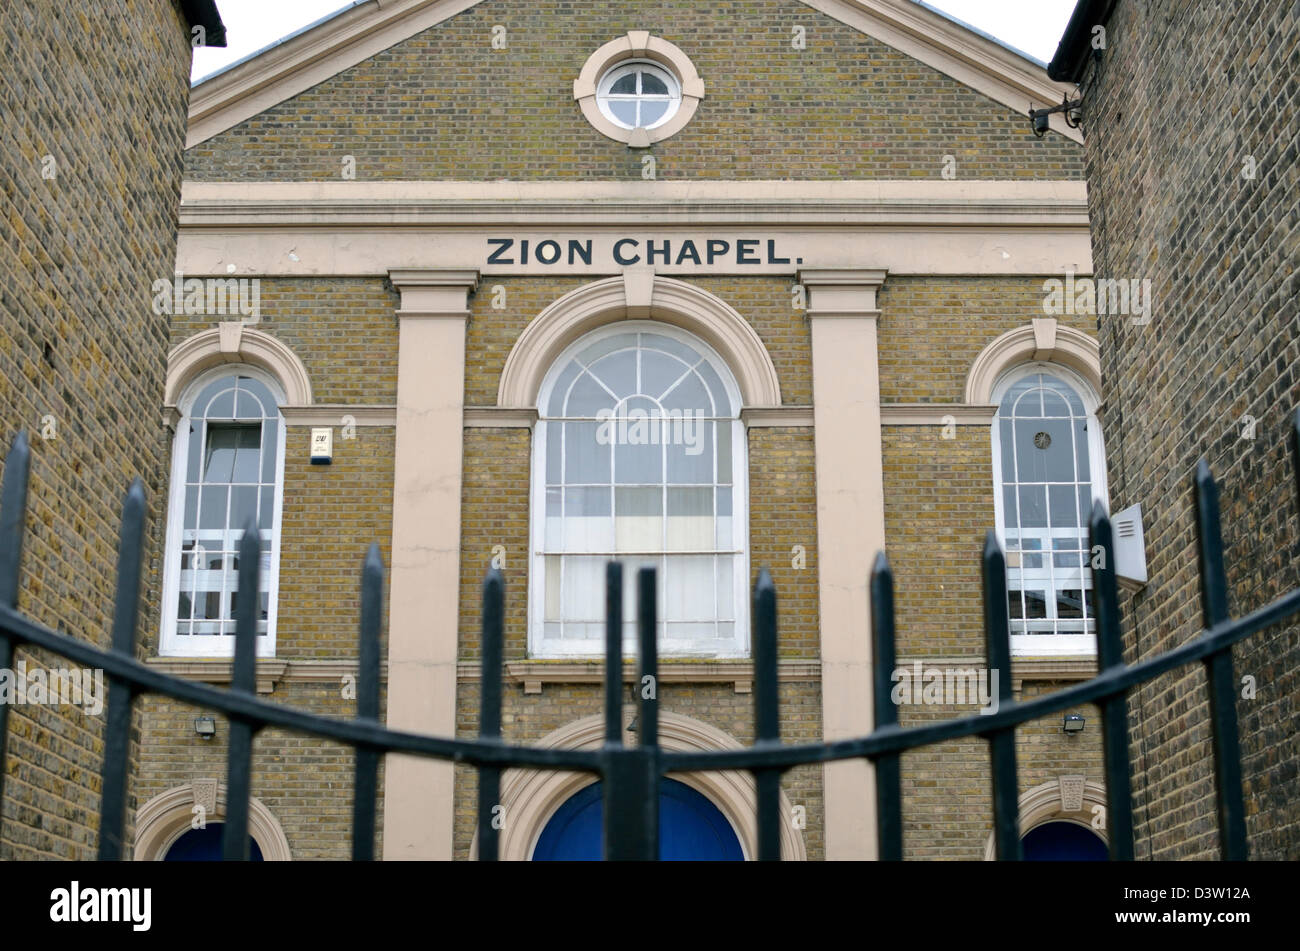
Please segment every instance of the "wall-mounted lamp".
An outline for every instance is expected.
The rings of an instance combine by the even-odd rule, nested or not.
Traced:
[[[1066,714],[1063,718],[1063,732],[1067,734],[1072,734],[1084,731],[1086,721],[1084,716],[1077,714]]]
[[[1029,111],[1033,131],[1036,137],[1042,138],[1050,129],[1050,115],[1057,113],[1063,113],[1066,124],[1071,128],[1079,128],[1082,122],[1082,99],[1069,100],[1067,96],[1060,105],[1049,108]]]
[[[215,718],[210,716],[195,717],[194,724],[195,733],[200,737],[206,740],[212,739],[216,733],[216,725]]]

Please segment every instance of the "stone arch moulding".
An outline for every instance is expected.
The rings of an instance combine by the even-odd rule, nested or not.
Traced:
[[[734,374],[745,407],[774,407],[782,405],[777,372],[760,337],[737,311],[721,299],[688,282],[656,276],[652,268],[629,268],[619,277],[605,279],[582,286],[556,300],[537,315],[521,333],[506,360],[499,383],[498,406],[523,409],[535,407],[539,390],[548,370],[566,347],[589,331],[622,319],[649,319],[662,321],[694,334],[718,352]]]
[[[1105,788],[1102,784],[1079,776],[1061,776],[1057,780],[1046,782],[1023,793],[1019,800],[1019,818],[1021,839],[1034,828],[1047,822],[1064,821],[1087,827],[1109,845],[1104,826],[1100,830],[1094,827],[1093,822],[1097,814],[1094,810],[1098,805],[1104,811],[1107,807]],[[983,856],[985,861],[995,861],[996,849],[994,832],[989,832]]]
[[[164,404],[175,408],[186,386],[198,375],[209,368],[226,363],[242,363],[260,367],[273,375],[284,388],[287,406],[309,406],[313,403],[311,382],[305,366],[292,349],[272,335],[254,329],[239,321],[221,322],[217,327],[195,334],[176,346],[169,354]]]
[[[966,404],[991,405],[994,386],[999,376],[1016,365],[1032,361],[1059,363],[1075,371],[1093,388],[1098,400],[1102,399],[1101,369],[1098,343],[1094,338],[1080,331],[1059,324],[1055,318],[1033,318],[1031,323],[1003,334],[986,346],[973,362],[966,381],[965,400]]]
[[[589,774],[515,769],[504,772],[500,795],[505,817],[499,841],[499,855],[502,860],[528,861],[538,837],[555,811],[572,795],[594,781]],[[671,776],[705,795],[722,811],[739,836],[747,859],[753,859],[757,852],[756,789],[751,774],[730,772],[701,772],[675,773]],[[677,751],[708,751],[743,748],[736,740],[719,729],[681,714],[661,712],[659,722],[661,747]],[[536,745],[543,747],[588,750],[599,749],[604,743],[603,715],[582,718],[550,734]],[[784,861],[804,861],[807,857],[801,833],[788,821],[781,823],[781,853]],[[785,816],[792,815],[791,803],[782,791],[779,805]],[[632,721],[633,707],[623,709],[624,728]],[[471,860],[477,853],[477,836],[470,851]]]
[[[190,830],[196,804],[204,805],[209,820],[222,820],[226,814],[226,785],[213,780],[200,780],[181,786],[175,787],[152,798],[137,810],[133,858],[137,861],[162,861],[171,846],[185,832]],[[291,861],[292,857],[288,841],[279,822],[271,811],[255,797],[249,797],[249,832],[260,848],[265,861]]]

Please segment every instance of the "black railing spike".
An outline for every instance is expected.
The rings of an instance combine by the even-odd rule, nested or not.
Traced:
[[[127,773],[134,692],[128,680],[110,676],[106,703],[107,721],[103,770],[98,857],[100,861],[118,861],[122,855],[128,777]],[[110,651],[120,656],[134,659],[140,592],[146,505],[143,483],[136,477],[127,492],[123,506],[117,567],[117,583]]]
[[[27,432],[19,431],[6,458],[3,479],[0,489],[0,607],[17,608],[31,455]],[[6,757],[8,720],[10,704],[0,702],[0,834],[3,830],[3,808],[5,780],[7,769]],[[14,642],[8,632],[0,627],[0,671],[13,670]]]
[[[501,739],[502,674],[505,582],[501,571],[494,567],[489,570],[483,583],[481,634],[479,740],[485,743],[499,743]],[[498,861],[499,832],[504,820],[500,798],[500,768],[488,766],[478,770],[478,861]]]
[[[994,531],[989,530],[986,535],[983,558],[984,604],[987,664],[990,674],[997,673],[999,706],[1012,704],[1012,686],[1006,564],[1005,556]],[[1015,725],[992,730],[987,734],[990,750],[996,856],[1003,861],[1018,861],[1021,857],[1018,805],[1019,797],[1015,742]]]
[[[1129,762],[1127,703],[1124,692],[1117,692],[1104,699],[1100,704],[1102,720],[1104,773],[1107,798],[1107,811],[1104,820],[1111,860],[1130,861],[1134,858],[1131,781]],[[1124,669],[1124,663],[1118,603],[1117,575],[1114,560],[1113,526],[1100,499],[1094,501],[1089,523],[1092,572],[1097,616],[1098,663],[1100,672]]]
[[[885,552],[877,552],[871,576],[870,586],[873,651],[873,684],[874,730],[897,726],[898,709],[892,698],[894,672],[897,667],[893,573]],[[900,757],[899,753],[886,753],[874,761],[877,819],[878,858],[883,861],[902,861],[903,855],[901,804],[901,778]]]
[[[1203,626],[1208,629],[1228,616],[1228,604],[1226,575],[1223,569],[1223,551],[1220,524],[1218,487],[1206,460],[1202,458],[1197,463],[1194,479],[1194,485],[1198,530]]]
[[[256,517],[249,516],[238,546],[237,596],[235,600],[236,635],[231,690],[250,695],[256,692],[256,655],[257,623],[260,606],[259,586],[261,539]],[[227,805],[223,839],[223,859],[230,861],[247,861],[249,857],[249,839],[248,826],[253,736],[260,725],[241,717],[230,717],[227,776]]]
[[[606,608],[605,621],[605,651],[604,696],[605,742],[608,747],[623,748],[622,708],[623,684],[623,605],[622,592],[623,568],[619,562],[611,561],[606,564],[605,581]]]
[[[1236,705],[1236,686],[1230,645],[1205,658],[1218,805],[1221,858],[1230,861],[1244,861],[1248,856]],[[1203,619],[1207,631],[1229,621],[1228,590],[1220,522],[1219,490],[1205,459],[1197,463],[1195,481]]]
[[[31,452],[27,433],[23,430],[17,434],[5,461],[3,482],[0,486],[0,604],[12,607],[17,606],[25,523],[28,485],[30,472]]]
[[[656,571],[653,567],[641,567],[638,572],[638,681],[637,685],[639,726],[638,733],[638,746],[645,749],[657,749],[658,745],[659,694],[658,673],[657,636],[658,629]]]
[[[1300,409],[1297,409],[1291,418],[1290,435],[1290,444],[1293,468],[1293,475],[1295,486],[1297,507],[1300,508]]]
[[[753,597],[753,647],[755,686],[754,692],[756,745],[776,745],[780,744],[779,711],[777,594],[769,571],[763,567],[758,574]],[[758,860],[763,861],[779,861],[781,857],[780,836],[780,795],[781,771],[777,769],[755,770],[757,801]]]
[[[634,694],[636,698],[637,745],[623,750],[607,744],[602,753],[603,797],[603,849],[606,860],[655,861],[658,857],[658,814],[660,773],[658,739],[658,704],[656,571],[653,567],[641,567],[637,575],[637,619],[638,653]]]
[[[385,569],[378,544],[371,543],[364,559],[362,577],[358,676],[356,685],[357,721],[378,724],[380,704],[380,645],[382,625],[383,593]],[[370,861],[374,859],[375,843],[379,750],[369,746],[357,746],[355,754],[352,857],[354,861]]]

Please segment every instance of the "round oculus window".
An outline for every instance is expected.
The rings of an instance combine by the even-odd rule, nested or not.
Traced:
[[[669,121],[679,111],[682,101],[681,84],[669,71],[659,64],[646,61],[624,62],[607,71],[597,85],[597,100],[601,112],[607,119],[623,129],[653,129]]]

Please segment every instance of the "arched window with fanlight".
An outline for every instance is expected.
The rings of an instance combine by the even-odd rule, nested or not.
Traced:
[[[1013,651],[1030,654],[1095,653],[1096,608],[1093,593],[1088,522],[1094,498],[1107,501],[1104,450],[1097,415],[1097,397],[1088,384],[1065,367],[1035,362],[1007,372],[994,387],[993,398],[998,407],[992,433],[997,527],[1007,555],[1009,613]]]
[[[651,322],[626,321],[586,336],[561,354],[541,386],[533,465],[532,571],[530,577],[530,653],[540,657],[600,655],[604,648],[604,565],[613,558],[624,563],[624,645],[630,653],[635,642],[635,569],[646,564],[658,570],[659,650],[672,655],[743,656],[747,650],[746,462],[738,386],[722,360],[700,340],[673,327]]]
[[[260,537],[260,569],[257,616],[258,656],[273,656],[284,457],[285,424],[280,408],[285,399],[277,382],[259,370],[244,366],[205,373],[187,389],[179,405],[182,416],[177,427],[174,445],[165,568],[161,651],[165,656],[233,654],[236,608],[242,593],[238,589],[239,546],[249,519],[254,517]]]

